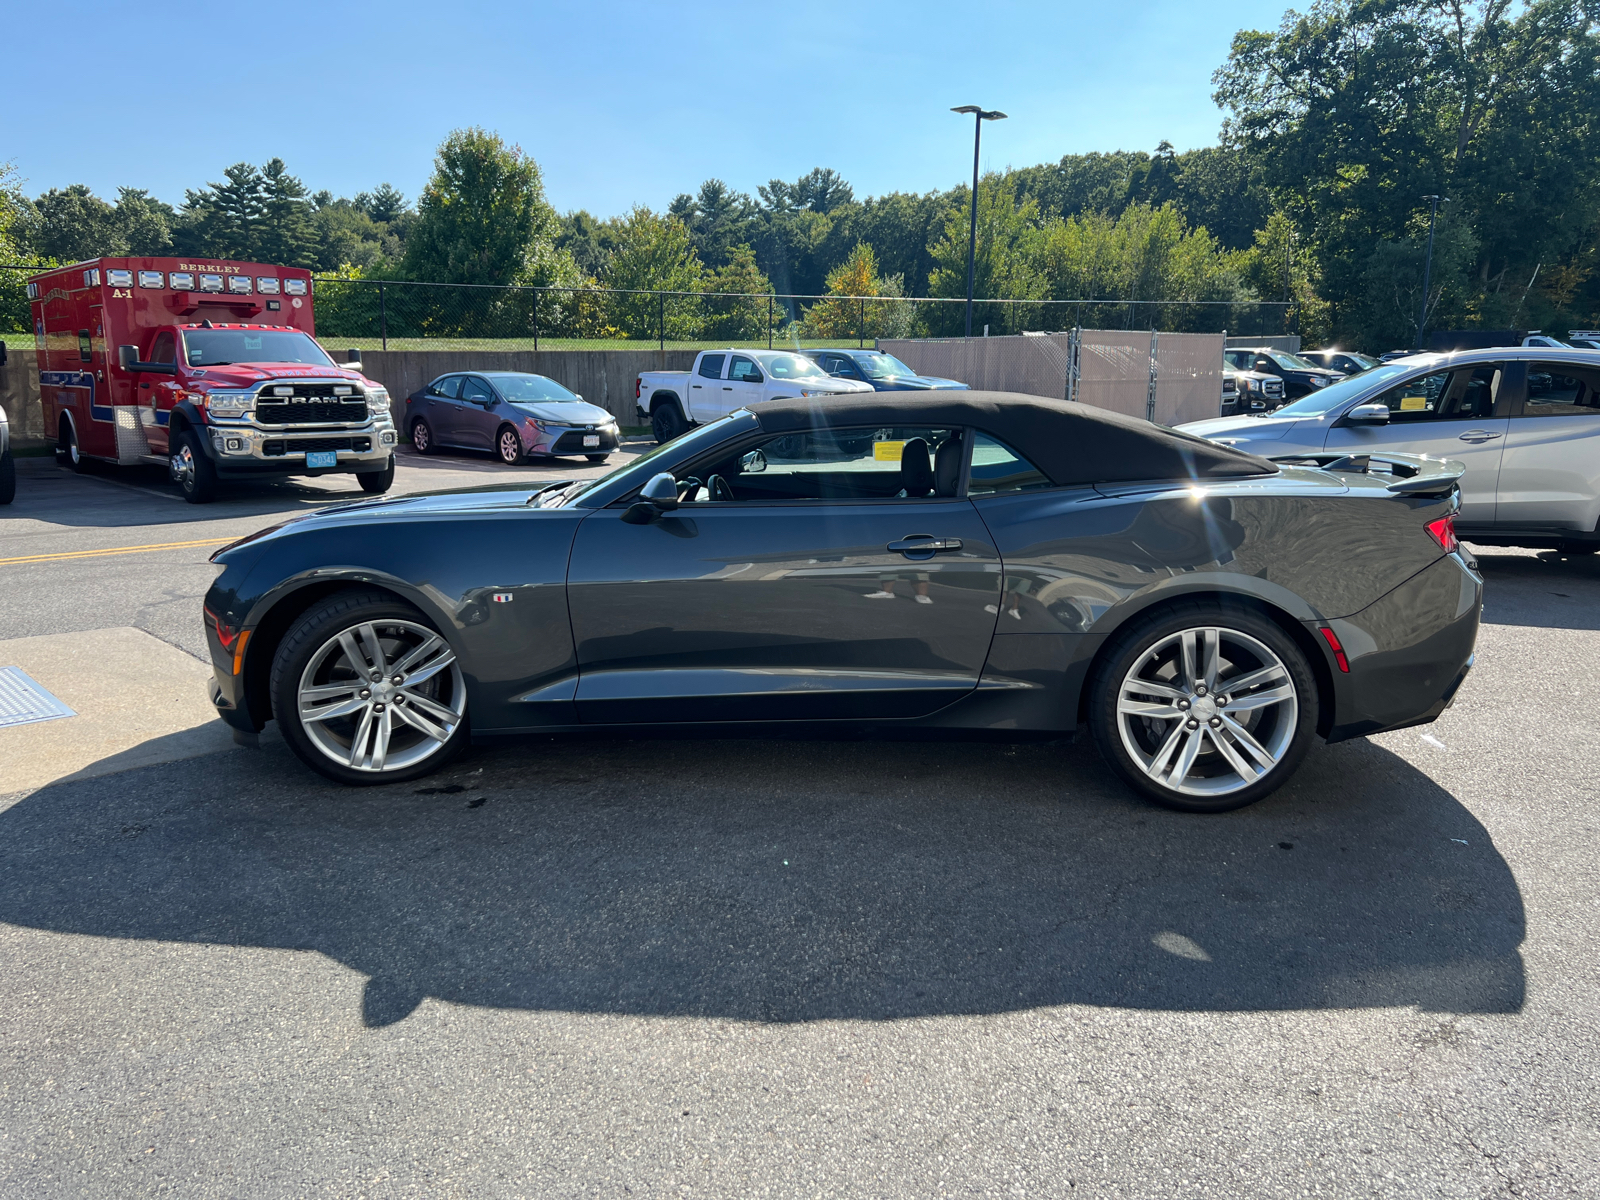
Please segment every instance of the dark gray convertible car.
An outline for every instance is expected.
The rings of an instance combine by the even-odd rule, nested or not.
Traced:
[[[1057,737],[1086,726],[1116,773],[1148,797],[1176,808],[1219,812],[1266,796],[1292,773],[1316,735],[1332,741],[1432,720],[1449,704],[1472,662],[1482,585],[1452,536],[1460,464],[1410,456],[1307,456],[1283,464],[1083,405],[1017,395],[970,392],[773,401],[697,428],[598,480],[411,496],[326,509],[227,546],[205,605],[220,714],[246,737],[274,718],[303,761],[336,781],[378,783],[408,779],[444,764],[471,738],[649,726],[690,730],[800,726],[823,735]]]

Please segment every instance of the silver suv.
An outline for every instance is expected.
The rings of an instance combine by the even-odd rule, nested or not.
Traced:
[[[1538,347],[1514,347],[1409,356],[1345,379],[1262,417],[1221,418],[1184,425],[1182,430],[1268,457],[1311,454],[1419,453],[1465,463],[1458,533],[1479,544],[1555,548],[1567,553],[1600,552],[1600,352]]]

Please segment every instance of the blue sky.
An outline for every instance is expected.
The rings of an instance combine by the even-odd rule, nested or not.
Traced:
[[[475,123],[496,130],[539,160],[552,204],[611,216],[638,202],[658,208],[713,175],[742,191],[824,165],[840,171],[860,195],[951,186],[971,172],[971,122],[946,110],[970,102],[1007,111],[1011,119],[985,126],[984,169],[1027,165],[1086,150],[1151,149],[1164,137],[1181,150],[1215,142],[1221,119],[1209,80],[1238,28],[1275,28],[1288,5],[1282,0],[1211,3],[879,3],[422,3],[400,0],[381,5],[330,3],[159,8],[119,2],[20,5],[7,19],[14,81],[0,126],[0,158],[13,159],[30,195],[81,181],[111,199],[118,185],[143,187],[174,204],[235,162],[280,156],[311,187],[350,195],[388,180],[413,198],[428,176],[435,147],[452,128]]]

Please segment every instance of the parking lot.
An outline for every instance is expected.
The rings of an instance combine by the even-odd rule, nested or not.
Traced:
[[[1134,800],[1085,745],[562,738],[473,750],[439,776],[392,788],[340,789],[308,771],[273,736],[239,749],[207,714],[200,605],[217,545],[310,508],[360,496],[348,478],[254,485],[202,509],[183,503],[157,473],[69,470],[26,458],[15,504],[0,511],[0,666],[21,663],[81,714],[0,734],[0,1194],[22,1196],[1279,1196],[1582,1197],[1600,1193],[1600,816],[1600,707],[1587,695],[1600,662],[1600,556],[1481,549],[1487,596],[1476,670],[1437,724],[1317,749],[1291,785],[1259,805],[1219,817],[1182,816]],[[596,472],[583,461],[526,467],[403,454],[394,493]]]

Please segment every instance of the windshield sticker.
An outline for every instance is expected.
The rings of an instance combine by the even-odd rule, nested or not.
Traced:
[[[904,441],[874,442],[874,461],[891,462],[900,463],[905,443]]]
[[[1408,396],[1401,399],[1400,411],[1427,411],[1427,400],[1425,396]]]
[[[260,336],[253,338],[245,336],[243,340],[245,349],[250,350],[259,350],[262,346],[262,340]]]

